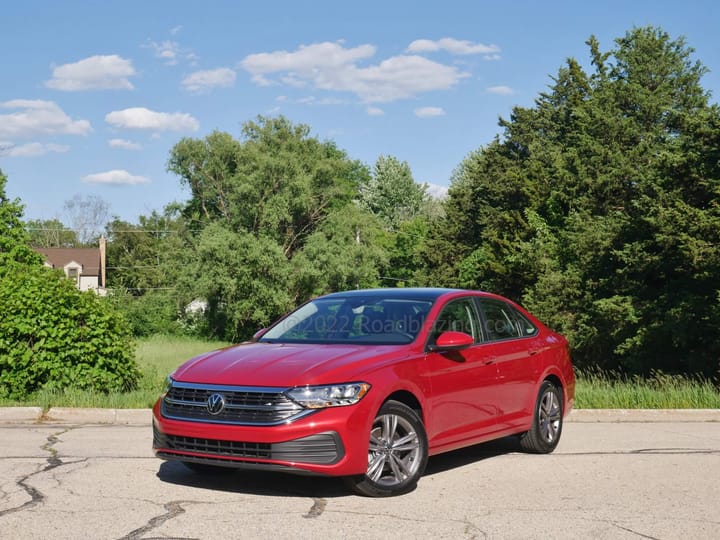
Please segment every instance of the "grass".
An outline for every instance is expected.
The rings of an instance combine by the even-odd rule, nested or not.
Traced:
[[[162,390],[167,375],[183,362],[199,354],[228,345],[223,342],[212,342],[195,339],[171,336],[155,336],[146,339],[138,340],[136,346],[136,358],[142,374],[137,390],[122,393],[116,392],[107,394],[73,389],[58,391],[41,390],[35,393],[26,401],[20,402],[0,399],[0,406],[38,406],[46,410],[52,407],[115,408],[149,408],[157,399]]]
[[[579,372],[577,376],[575,408],[586,409],[720,409],[720,386],[712,381],[701,378],[695,378],[679,375],[670,375],[659,372],[653,373],[648,377],[633,376],[629,377],[615,373]]]
[[[587,371],[577,373],[576,398],[575,407],[607,409],[720,408],[720,385],[705,379],[654,373],[650,377],[622,376],[616,373],[600,373]],[[155,336],[137,341],[136,357],[142,376],[137,389],[131,392],[105,394],[69,389],[60,392],[42,391],[36,392],[26,401],[20,402],[0,399],[0,406],[39,406],[46,410],[52,407],[127,408],[150,408],[162,390],[166,376],[184,361],[201,353],[227,345],[223,342],[211,342],[188,338],[164,336]]]

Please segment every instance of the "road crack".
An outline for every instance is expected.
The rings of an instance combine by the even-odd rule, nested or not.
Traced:
[[[612,521],[608,521],[609,524],[615,527],[643,538],[651,540],[660,540],[656,537],[647,535],[626,527],[622,526],[617,523]]]
[[[153,517],[143,526],[132,531],[118,540],[140,540],[144,534],[163,525],[164,523],[185,513],[185,510],[182,505],[185,504],[196,504],[196,501],[171,501],[164,504],[166,513]],[[174,538],[174,540],[198,540],[189,538]],[[168,539],[164,535],[162,539]],[[147,540],[152,540],[148,538]]]
[[[46,463],[44,467],[24,476],[16,481],[16,485],[23,489],[30,497],[30,500],[16,507],[10,508],[0,511],[0,517],[17,512],[23,511],[42,503],[46,496],[40,491],[27,482],[36,475],[50,471],[64,464],[62,460],[57,456],[58,452],[53,446],[60,441],[59,437],[74,428],[70,427],[58,432],[54,433],[48,436],[45,443],[40,447],[43,451],[47,452],[51,455],[46,458]]]
[[[327,505],[327,501],[323,498],[313,498],[314,503],[308,513],[303,515],[304,518],[316,518],[320,516],[324,511]]]

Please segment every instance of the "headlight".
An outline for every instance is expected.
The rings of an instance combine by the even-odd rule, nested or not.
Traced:
[[[286,394],[288,397],[306,408],[314,409],[332,407],[352,405],[358,402],[369,390],[371,385],[367,383],[348,383],[335,385],[297,387],[287,391]]]
[[[163,400],[172,387],[173,379],[169,376],[168,376],[163,387],[162,393],[160,397],[162,398]]]

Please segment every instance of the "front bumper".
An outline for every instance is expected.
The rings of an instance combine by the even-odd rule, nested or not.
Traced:
[[[330,408],[290,423],[271,426],[248,426],[169,419],[163,416],[159,402],[153,408],[153,449],[156,456],[162,459],[204,463],[236,468],[272,469],[301,474],[315,474],[337,476],[361,474],[367,470],[369,422],[373,415],[363,407],[363,401],[351,406]]]

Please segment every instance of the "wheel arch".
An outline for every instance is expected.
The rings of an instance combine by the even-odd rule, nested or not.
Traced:
[[[417,397],[411,392],[407,390],[396,390],[386,397],[382,404],[383,404],[389,401],[396,401],[402,403],[415,411],[418,416],[425,425],[426,421],[421,404]]]

